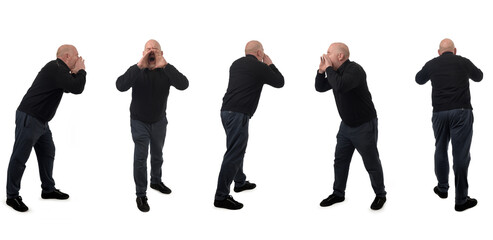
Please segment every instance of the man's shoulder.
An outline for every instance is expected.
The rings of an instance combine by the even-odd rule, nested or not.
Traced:
[[[353,61],[348,60],[348,62],[346,64],[345,69],[348,70],[348,69],[353,70],[363,71],[364,73],[364,70],[362,66],[358,63]]]

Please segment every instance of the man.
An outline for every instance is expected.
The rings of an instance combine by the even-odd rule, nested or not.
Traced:
[[[166,113],[166,109],[170,86],[174,86],[177,90],[185,90],[189,84],[188,79],[182,74],[172,65],[167,62],[163,56],[163,52],[159,43],[155,40],[149,40],[145,45],[143,56],[138,63],[132,66],[121,76],[117,79],[116,84],[117,90],[124,92],[132,87],[132,101],[130,106],[131,120],[131,133],[135,144],[134,155],[134,179],[136,186],[136,200],[138,209],[143,212],[148,212],[150,209],[148,204],[146,195],[147,185],[147,158],[150,144],[151,164],[151,188],[159,191],[165,194],[170,194],[171,190],[162,182],[162,166],[163,162],[162,151],[165,139],[167,122]]]
[[[433,113],[432,120],[435,139],[435,173],[439,184],[434,188],[434,192],[441,198],[447,198],[449,185],[448,181],[449,169],[448,153],[447,153],[450,140],[452,141],[453,168],[455,175],[455,211],[463,211],[477,205],[477,200],[473,199],[468,196],[468,185],[467,176],[470,159],[470,148],[472,139],[473,127],[473,117],[470,93],[469,88],[469,79],[478,82],[482,80],[484,74],[471,61],[466,58],[456,55],[456,49],[452,40],[448,39],[443,39],[440,43],[438,51],[439,56],[427,62],[423,67],[416,75],[415,79],[417,83],[422,85],[431,80],[432,88],[432,97]]]
[[[383,172],[377,147],[378,129],[378,124],[376,111],[366,81],[366,74],[362,67],[358,64],[349,60],[350,53],[348,47],[343,43],[334,43],[330,45],[326,55],[321,56],[319,68],[316,78],[315,87],[317,91],[324,92],[332,89],[335,99],[339,114],[342,120],[337,137],[334,165],[335,179],[333,187],[333,193],[319,204],[323,207],[330,206],[334,204],[345,200],[345,191],[351,159],[355,149],[361,154],[365,167],[369,174],[372,186],[376,196],[370,208],[376,210],[381,209],[386,201],[386,193],[384,183]]]
[[[276,88],[280,88],[284,86],[284,79],[282,75],[273,63],[269,56],[265,54],[262,44],[257,41],[251,41],[247,43],[245,50],[245,56],[238,59],[231,65],[230,70],[229,84],[223,100],[221,111],[221,117],[223,126],[227,136],[227,150],[224,156],[219,175],[214,204],[215,207],[233,210],[241,209],[244,205],[234,200],[230,194],[230,185],[235,182],[234,192],[239,192],[254,189],[256,185],[246,180],[246,176],[243,171],[243,160],[247,145],[249,120],[255,112],[259,101],[262,89],[264,84],[270,85]]]
[[[23,98],[16,112],[16,120],[15,141],[8,169],[7,178],[7,198],[6,203],[14,209],[20,212],[24,212],[29,209],[23,202],[19,192],[21,184],[21,180],[29,157],[33,147],[36,153],[42,185],[42,190],[41,197],[44,199],[68,199],[69,195],[60,191],[55,188],[55,182],[52,175],[54,163],[55,148],[48,122],[54,117],[64,92],[79,94],[83,92],[86,81],[86,74],[84,60],[78,56],[78,51],[73,45],[63,45],[58,48],[56,60],[51,61],[44,66],[38,74],[33,83]]]

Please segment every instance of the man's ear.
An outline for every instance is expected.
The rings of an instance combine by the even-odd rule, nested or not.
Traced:
[[[342,62],[342,61],[344,58],[345,57],[343,53],[339,53],[338,56],[338,60]]]
[[[457,50],[458,49],[454,48],[454,53],[453,51],[454,55],[456,55]]]
[[[438,55],[441,56],[442,55],[439,49],[438,51]]]

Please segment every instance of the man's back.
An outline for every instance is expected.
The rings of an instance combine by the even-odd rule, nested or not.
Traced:
[[[275,64],[268,65],[259,61],[252,55],[248,55],[237,60],[231,65],[229,82],[227,91],[223,99],[223,104],[221,110],[238,112],[253,116],[257,108],[261,93],[264,83],[280,89],[284,84],[284,78],[274,65]]]
[[[422,70],[417,73],[416,78],[416,83],[423,84],[430,80],[433,88],[432,93],[432,104],[435,112],[461,108],[472,109],[472,106],[470,102],[469,79],[476,81],[481,81],[483,77],[482,71],[475,66],[471,61],[466,58],[456,55],[451,52],[445,52],[440,56],[433,59],[426,63]]]

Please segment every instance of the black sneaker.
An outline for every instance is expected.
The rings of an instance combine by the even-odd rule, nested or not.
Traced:
[[[247,190],[251,190],[255,188],[256,188],[256,184],[255,183],[251,183],[248,181],[246,181],[244,185],[240,187],[234,187],[234,191],[238,193],[239,192],[241,192]]]
[[[150,209],[150,208],[147,202],[147,197],[143,196],[145,197],[137,197],[136,200],[137,206],[140,211],[144,212],[148,212]]]
[[[42,192],[41,197],[44,199],[55,199],[64,200],[69,198],[69,195],[65,193],[64,193],[57,189],[56,189],[53,191],[48,193]]]
[[[373,202],[372,203],[370,208],[373,210],[378,210],[382,208],[386,201],[386,197],[382,197],[376,196]]]
[[[17,211],[21,212],[25,212],[28,211],[28,207],[24,204],[21,197],[19,196],[15,198],[13,198],[7,199],[6,202],[7,205],[10,206]]]
[[[163,182],[162,182],[155,184],[151,183],[150,186],[151,188],[159,191],[164,194],[170,194],[172,191],[166,186],[165,186]]]
[[[243,206],[243,204],[234,200],[232,196],[231,195],[226,198],[227,199],[221,200],[215,200],[214,202],[214,206],[219,208],[223,208],[231,210],[237,210],[242,208]]]
[[[455,210],[460,212],[468,209],[473,207],[477,205],[478,201],[475,199],[473,199],[468,196],[466,202],[464,204],[456,205],[455,206]]]
[[[443,192],[439,191],[438,187],[436,185],[433,190],[434,190],[435,194],[439,196],[440,198],[445,199],[448,197],[448,192]]]
[[[345,199],[345,197],[335,196],[337,195],[332,194],[330,195],[320,203],[320,206],[325,207],[330,206],[336,203],[343,202]]]

